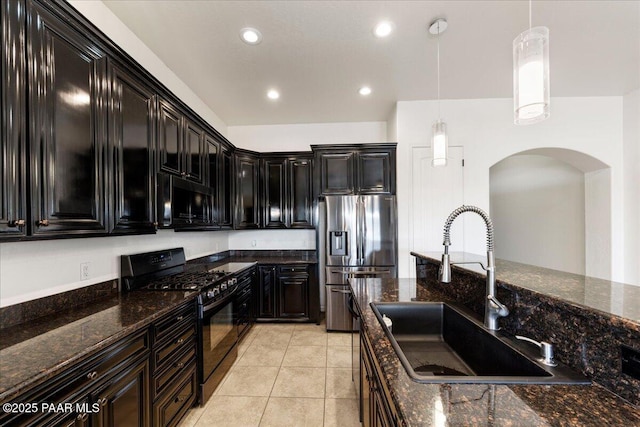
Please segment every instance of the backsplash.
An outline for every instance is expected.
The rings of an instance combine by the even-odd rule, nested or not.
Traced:
[[[509,334],[527,336],[537,340],[546,340],[554,345],[556,359],[582,373],[594,381],[635,405],[640,407],[640,381],[622,373],[621,356],[621,345],[626,345],[635,349],[640,349],[640,325],[636,322],[565,302],[559,299],[525,289],[498,282],[498,299],[510,309],[510,315],[500,320],[500,326]],[[417,278],[426,286],[437,290],[460,302],[477,314],[481,319],[484,315],[485,277],[473,272],[455,268],[452,275],[452,284],[442,284],[437,279],[439,263],[417,258]]]

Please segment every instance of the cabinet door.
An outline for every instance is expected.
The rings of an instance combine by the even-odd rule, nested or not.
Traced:
[[[395,157],[392,152],[388,151],[377,152],[363,151],[358,153],[357,170],[357,191],[361,194],[391,194],[395,193],[394,183],[395,179]]]
[[[258,165],[257,159],[249,156],[238,156],[236,159],[236,172],[237,176],[236,183],[236,219],[235,224],[237,229],[259,228],[258,191]]]
[[[180,175],[182,171],[181,166],[181,142],[182,138],[181,131],[181,115],[173,106],[164,100],[160,100],[159,104],[158,119],[158,149],[160,157],[160,170],[171,173],[176,175]]]
[[[276,285],[276,266],[260,266],[258,270],[259,276],[257,297],[258,301],[257,306],[257,317],[262,318],[270,318],[275,317],[276,313],[275,287]]]
[[[299,318],[308,317],[308,299],[307,294],[309,282],[308,275],[297,275],[293,276],[281,276],[278,281],[279,305],[279,317],[286,318]]]
[[[220,173],[219,172],[220,163],[219,154],[219,143],[211,136],[206,133],[204,139],[205,147],[205,160],[204,164],[205,168],[204,184],[212,189],[213,189],[214,199],[212,217],[213,224],[218,225],[219,221],[220,211],[218,189]]]
[[[262,225],[266,228],[284,228],[287,226],[286,221],[286,174],[285,174],[287,159],[264,159],[262,163],[263,189],[262,201],[263,207],[263,220]]]
[[[217,189],[218,199],[218,225],[222,228],[233,228],[233,195],[234,175],[233,171],[234,167],[233,156],[232,151],[226,146],[221,144],[219,159],[220,163],[219,170],[219,176]]]
[[[106,57],[98,45],[36,3],[28,1],[29,16],[27,34],[32,62],[29,68],[30,128],[29,132],[31,144],[31,183],[33,235],[46,235],[106,232],[104,177],[104,154],[106,138],[104,90],[106,75]]]
[[[288,225],[292,228],[313,228],[312,184],[312,161],[310,157],[307,159],[291,159],[289,162],[289,178],[288,182],[289,190],[289,197],[288,210],[290,215]]]
[[[98,390],[92,394],[92,401],[99,403],[100,411],[93,415],[93,425],[100,427],[119,427],[123,426],[144,427],[151,425],[150,416],[151,401],[149,391],[150,387],[149,378],[149,358],[144,358],[115,377]]]
[[[198,126],[186,118],[184,124],[185,131],[184,142],[184,165],[182,174],[185,178],[199,183],[203,183],[203,170],[202,163],[203,153],[204,131]]]
[[[0,29],[3,35],[0,52],[0,102],[0,120],[1,124],[0,143],[0,189],[0,239],[25,236],[27,231],[26,204],[27,197],[26,178],[26,113],[24,41],[24,9],[20,2],[14,1],[1,2],[0,19]]]
[[[155,219],[155,178],[153,157],[155,140],[154,115],[156,98],[154,92],[140,80],[130,75],[116,66],[110,66],[112,87],[109,112],[109,125],[110,157],[112,161],[112,177],[113,216],[110,231],[117,233],[143,231],[153,231]]]
[[[320,153],[320,190],[322,195],[331,195],[354,194],[354,152],[340,152],[338,153]]]

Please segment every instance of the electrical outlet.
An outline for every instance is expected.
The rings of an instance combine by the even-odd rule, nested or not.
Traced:
[[[254,247],[258,246],[257,245],[257,241],[256,240],[252,240],[251,242],[251,246]]]
[[[85,262],[80,264],[80,275],[81,280],[85,280],[89,279],[90,275],[90,264],[89,262]]]

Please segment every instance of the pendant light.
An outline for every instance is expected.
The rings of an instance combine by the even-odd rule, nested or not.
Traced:
[[[429,32],[433,35],[437,36],[437,89],[438,111],[438,120],[433,124],[432,129],[431,149],[432,153],[432,167],[438,167],[447,166],[448,156],[448,138],[446,128],[446,124],[441,120],[440,105],[440,41],[439,37],[446,29],[448,24],[445,19],[439,18],[430,25]]]
[[[514,95],[514,121],[516,125],[532,124],[544,120],[550,116],[549,56],[549,29],[545,27],[531,27],[531,0],[529,0],[529,28],[513,40],[513,73]]]

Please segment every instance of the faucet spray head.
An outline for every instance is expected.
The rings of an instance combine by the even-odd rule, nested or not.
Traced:
[[[443,283],[451,283],[451,270],[450,257],[446,249],[445,252],[442,256],[442,261],[439,269],[438,276],[438,280]],[[448,249],[447,247],[444,248]]]

